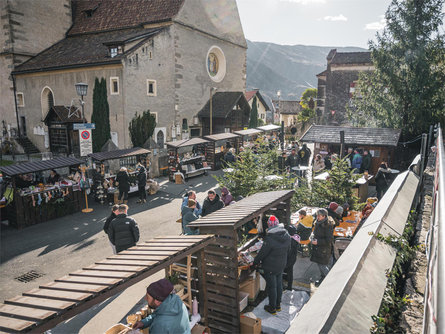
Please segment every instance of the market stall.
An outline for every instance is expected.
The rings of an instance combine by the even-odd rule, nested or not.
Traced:
[[[281,130],[281,126],[273,124],[270,124],[266,125],[257,127],[257,129],[267,133],[279,132]]]
[[[218,134],[209,135],[204,137],[205,139],[209,140],[208,148],[206,158],[209,165],[211,166],[212,170],[217,170],[221,168],[225,153],[231,148],[237,148],[237,140],[241,137],[237,134],[233,133],[220,133]]]
[[[130,189],[129,193],[138,192],[137,177],[137,167],[138,163],[142,164],[148,171],[150,164],[148,155],[151,153],[149,150],[138,147],[106,152],[100,152],[89,154],[88,157],[92,159],[93,175],[93,187],[95,191],[95,195],[100,201],[102,193],[105,193],[108,201],[106,202],[116,202],[114,198],[118,193],[115,183],[117,173],[119,172],[120,168],[125,167],[130,177]]]
[[[283,224],[290,224],[290,201],[294,193],[292,190],[277,191],[258,193],[248,197],[197,220],[187,226],[199,229],[200,234],[215,234],[215,241],[204,249],[204,281],[207,291],[204,307],[207,311],[206,324],[214,332],[239,333],[241,324],[240,320],[241,312],[247,304],[249,297],[255,297],[255,293],[258,289],[258,276],[251,270],[249,266],[261,245],[261,235],[257,234],[257,229],[252,226],[253,220],[262,215],[262,221],[267,220],[268,215],[276,215]]]
[[[27,226],[43,222],[69,214],[80,211],[83,207],[84,201],[83,191],[81,191],[82,174],[78,167],[84,163],[82,160],[71,157],[61,157],[49,160],[30,162],[3,167],[0,167],[6,184],[6,191],[8,194],[7,210],[6,210],[10,224],[20,229]]]
[[[174,174],[179,172],[183,174],[185,179],[206,173],[212,167],[208,167],[206,161],[207,145],[210,141],[200,138],[190,138],[192,139],[168,142],[166,143],[168,150],[169,158],[168,162],[169,178],[170,181],[175,181]]]
[[[255,141],[257,138],[263,131],[258,129],[246,129],[244,130],[234,131],[234,133],[239,135],[240,136],[237,141],[237,149],[238,149],[243,146]]]
[[[163,236],[141,243],[116,255],[112,255],[85,268],[78,270],[49,283],[40,285],[38,289],[33,289],[19,296],[6,300],[4,304],[0,304],[0,331],[11,333],[21,333],[25,332],[42,333],[54,327],[59,323],[69,319],[119,293],[148,277],[193,254],[202,259],[204,247],[212,241],[213,235],[197,236]],[[200,281],[198,291],[193,293],[199,301],[205,300],[206,289]],[[202,271],[201,260],[198,260],[197,270],[200,278],[204,275]],[[206,313],[203,302],[201,302],[199,311],[203,318]],[[146,291],[141,291],[142,297]]]

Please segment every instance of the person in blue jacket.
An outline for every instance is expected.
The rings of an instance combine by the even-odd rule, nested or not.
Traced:
[[[358,150],[357,149],[354,151],[354,155],[352,161],[351,168],[356,170],[353,172],[355,173],[359,173],[360,171],[361,166],[362,162],[362,157]]]
[[[146,299],[149,307],[155,311],[147,317],[137,322],[133,325],[133,329],[143,329],[149,327],[149,334],[190,334],[191,332],[187,309],[179,296],[173,293],[174,289],[173,285],[165,278],[152,283],[148,286],[146,292]]]
[[[188,192],[186,196],[184,196],[181,206],[181,211],[188,206],[188,200],[191,200],[189,199],[196,201],[196,207],[194,210],[195,215],[198,216],[202,215],[202,207],[198,201],[196,199],[196,192],[192,190]]]

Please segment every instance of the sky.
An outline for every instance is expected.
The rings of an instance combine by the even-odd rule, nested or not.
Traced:
[[[387,0],[236,0],[245,36],[249,40],[291,45],[298,44],[324,46],[354,46],[368,48],[368,40],[375,38],[376,32],[383,29],[385,23],[384,15],[391,1]]]

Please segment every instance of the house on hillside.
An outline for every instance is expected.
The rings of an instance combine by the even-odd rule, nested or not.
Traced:
[[[268,105],[260,93],[258,89],[254,89],[256,90],[248,91],[245,93],[245,97],[251,109],[256,96],[258,115],[258,119],[262,120],[265,125],[267,122],[267,114],[270,110],[269,106]]]
[[[332,49],[327,56],[327,69],[317,75],[318,82],[317,111],[317,116],[322,119],[322,123],[335,125],[348,124],[346,117],[346,107],[350,102],[360,72],[373,70],[370,52],[339,52],[335,49]]]
[[[80,106],[74,84],[81,82],[87,83],[89,87],[85,102],[85,118],[90,122],[93,109],[92,101],[95,78],[105,78],[110,112],[111,138],[118,148],[132,147],[127,126],[135,114],[148,110],[155,115],[157,123],[153,138],[158,143],[185,138],[202,132],[197,113],[209,100],[209,90],[214,86],[220,91],[244,91],[246,76],[246,44],[235,1],[213,2],[202,0],[134,0],[130,1],[112,0],[71,0],[73,22],[64,39],[54,44],[13,70],[17,94],[21,94],[26,103],[18,109],[19,118],[23,120],[23,128],[28,128],[27,135],[38,148],[45,150],[45,135],[32,129],[44,126],[43,121],[52,106]],[[67,20],[71,20],[71,15],[63,15]],[[61,135],[58,140],[68,137]],[[58,143],[61,148],[66,143]]]
[[[212,98],[212,107],[210,111],[210,98],[198,114],[199,120],[202,125],[202,131],[201,135],[205,136],[210,134],[210,116],[212,119],[212,134],[225,133],[242,130],[248,126],[251,109],[249,104],[247,101],[243,92],[216,92]],[[194,133],[192,131],[191,136],[199,136],[198,132]]]

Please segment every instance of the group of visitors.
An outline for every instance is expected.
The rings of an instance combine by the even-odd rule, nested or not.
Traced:
[[[203,217],[208,215],[218,210],[235,202],[230,192],[226,187],[222,187],[220,196],[212,189],[208,191],[207,196],[203,202],[202,207],[196,199],[196,192],[192,190],[187,193],[182,202],[181,208],[182,226],[182,234],[187,235],[199,234],[199,231],[196,229],[192,229],[189,227],[187,225],[196,220],[201,216]]]
[[[129,175],[126,167],[121,167],[119,172],[117,173],[115,186],[116,185],[119,191],[118,200],[119,203],[128,204],[128,194],[130,190],[130,175]],[[146,191],[147,175],[147,171],[145,167],[140,163],[138,163],[136,168],[138,173],[137,176],[137,180],[139,199],[136,203],[146,203]]]
[[[363,173],[368,171],[372,168],[371,167],[372,158],[367,149],[363,150],[359,149],[348,148],[348,150],[346,156],[349,166],[353,171],[354,169],[354,173]]]
[[[300,165],[303,166],[308,166],[309,164],[309,160],[312,152],[311,151],[307,146],[306,144],[303,144],[301,148],[298,149],[298,152],[296,147],[292,147],[291,152],[291,153],[285,160],[285,167],[292,169],[292,168]]]

